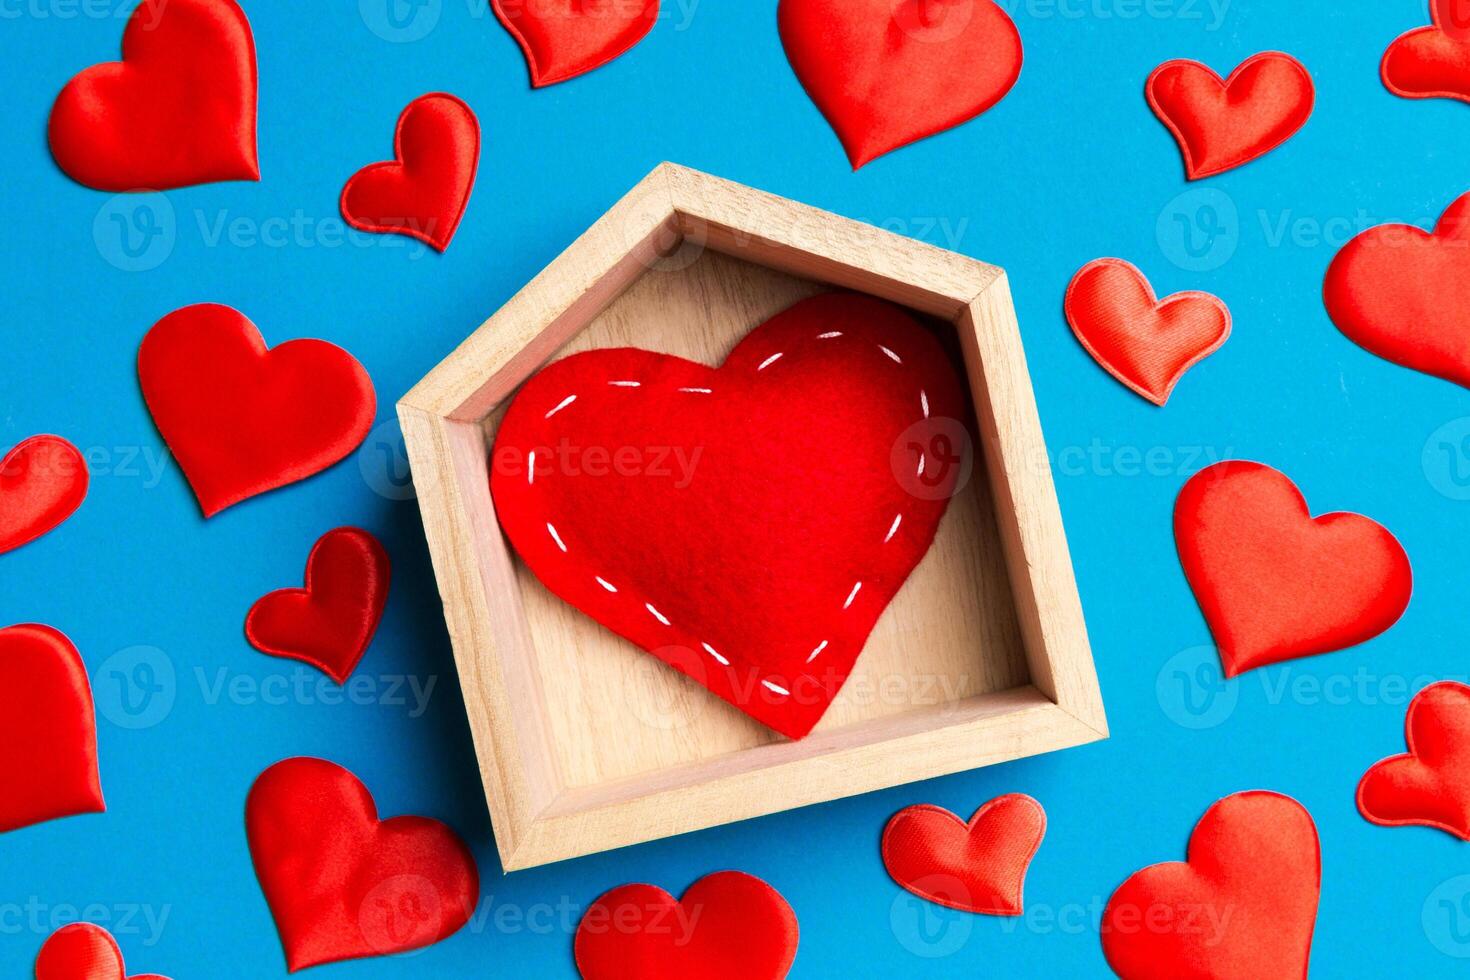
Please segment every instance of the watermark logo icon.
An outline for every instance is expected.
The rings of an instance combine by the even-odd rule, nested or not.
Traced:
[[[1453,500],[1470,500],[1470,416],[1449,421],[1430,435],[1423,448],[1422,465],[1425,476],[1432,487],[1442,495]]]
[[[356,453],[360,474],[369,487],[380,496],[391,501],[403,501],[415,499],[416,493],[406,448],[398,420],[392,419],[376,426]]]
[[[1232,198],[1220,190],[1211,188],[1196,188],[1184,192],[1168,203],[1160,213],[1156,228],[1156,236],[1161,251],[1168,260],[1181,269],[1193,272],[1211,271],[1222,266],[1232,258],[1239,244],[1240,224],[1238,210]]]
[[[1444,955],[1459,959],[1470,958],[1470,875],[1461,875],[1444,882],[1434,889],[1425,900],[1421,915],[1422,927],[1431,944]]]
[[[141,730],[156,726],[169,716],[176,701],[177,683],[174,663],[164,652],[156,647],[141,645],[119,650],[104,661],[95,673],[94,686],[98,710],[112,724],[128,730]]]
[[[975,927],[972,915],[932,903],[905,891],[896,897],[890,908],[890,928],[901,946],[911,954],[924,959],[938,959],[958,953],[968,942]],[[915,884],[922,886],[924,881]]]
[[[1239,688],[1224,678],[1215,648],[1205,645],[1188,648],[1174,655],[1162,667],[1156,679],[1156,696],[1161,709],[1170,720],[1184,728],[1199,730],[1217,727],[1232,715],[1238,702]]]
[[[105,261],[124,272],[140,272],[155,269],[171,255],[177,240],[177,222],[173,206],[165,194],[154,192],[118,194],[103,204],[94,219],[93,232],[94,242],[99,253]]]
[[[911,495],[922,500],[937,500],[955,497],[966,488],[973,474],[974,458],[972,439],[966,426],[956,419],[935,416],[923,419],[907,427],[895,441],[890,452],[891,470],[897,482]]]
[[[359,14],[370,31],[382,39],[392,43],[409,43],[421,40],[435,29],[442,13],[442,0],[359,0]]]

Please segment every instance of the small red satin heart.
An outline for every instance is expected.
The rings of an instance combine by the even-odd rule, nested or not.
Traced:
[[[451,243],[466,209],[474,184],[480,154],[480,128],[476,117],[468,105],[453,95],[433,93],[418,97],[405,108],[399,118],[395,136],[395,161],[370,164],[347,180],[340,198],[340,211],[351,226],[368,232],[404,234],[422,241],[443,252]]]
[[[881,853],[887,872],[904,889],[920,897],[951,908],[987,915],[1016,916],[1023,914],[1024,877],[1045,833],[1046,815],[1038,801],[1023,794],[1009,794],[983,804],[967,823],[946,809],[930,805],[911,806],[897,813],[888,823],[882,836]]]
[[[121,951],[109,931],[88,923],[75,923],[57,930],[44,944],[38,956],[35,967],[35,980],[169,980],[159,975],[149,974],[127,976]]]
[[[49,118],[49,143],[60,169],[82,185],[106,191],[161,190],[218,181],[259,179],[256,142],[257,70],[253,38],[248,20],[234,0],[143,0],[131,15],[122,40],[123,61],[96,65],[75,76],[60,92]]]
[[[740,872],[728,871],[709,875],[691,886],[680,901],[661,888],[645,884],[625,885],[606,893],[590,906],[579,925],[574,942],[575,960],[582,980],[779,980],[787,976],[797,952],[799,929],[794,912],[778,892],[762,880]]]
[[[1376,763],[1366,773],[1358,786],[1357,801],[1361,814],[1371,822],[1385,826],[1422,825],[1438,829],[1470,841],[1470,687],[1460,683],[1447,681],[1429,685],[1415,696],[1408,709],[1405,726],[1408,752]]]
[[[247,837],[257,876],[280,933],[290,972],[325,963],[404,952],[437,943],[459,930],[468,920],[478,899],[479,877],[472,854],[454,831],[440,821],[408,815],[380,821],[373,799],[361,782],[346,769],[317,758],[292,758],[268,768],[256,781],[245,804]]]
[[[1365,516],[1337,512],[1313,519],[1301,492],[1284,474],[1260,463],[1230,460],[1201,470],[1182,488],[1175,507],[1175,533],[1182,566],[1215,638],[1226,678],[1271,663],[1348,648],[1383,633],[1403,615],[1412,594],[1412,571],[1403,548],[1389,530]]]
[[[1285,142],[1305,124],[1313,109],[1315,94],[1312,78],[1301,62],[1282,52],[1263,52],[1245,60],[1226,80],[1200,62],[1180,59],[1167,62],[1155,69],[1146,83],[1147,100],[1157,117],[1166,125],[1180,146],[1189,180],[1194,180],[1227,171],[1258,158]]]
[[[207,518],[247,498],[312,476],[346,457],[365,439],[373,423],[377,403],[371,380],[361,365],[343,349],[321,340],[295,340],[269,350],[255,325],[236,309],[216,304],[198,304],[175,311],[158,322],[142,340],[137,366],[144,398],[158,428],[186,476]]]
[[[1108,963],[1122,980],[1258,980],[1306,977],[1319,900],[1321,871],[1319,838],[1312,817],[1297,801],[1273,792],[1253,791],[1230,795],[1211,806],[1194,829],[1189,842],[1187,863],[1172,862],[1154,865],[1135,873],[1116,890],[1103,913],[1102,944]]]
[[[1225,304],[1212,294],[1197,291],[1179,292],[1158,300],[1149,282],[1137,268],[1122,259],[1106,258],[1091,261],[1077,272],[1067,290],[1064,307],[1069,324],[1088,353],[1107,371],[1134,392],[1162,407],[1187,370],[1220,348],[1230,336],[1231,316]]]
[[[0,629],[0,746],[0,833],[54,819],[106,810],[99,779],[94,711],[90,683],[82,658],[67,637],[51,627],[29,624]]]
[[[1390,92],[1404,98],[1446,98],[1470,101],[1470,3],[1465,0],[1431,0],[1430,7],[1433,25],[1414,29],[1394,40],[1386,50],[1381,63],[1381,79]]]
[[[810,97],[837,133],[855,170],[890,151],[966,123],[998,103],[1018,81],[1023,59],[1021,39],[1012,19],[992,0],[781,0],[778,15],[781,36],[791,66]]]
[[[387,552],[373,535],[357,528],[337,528],[322,536],[313,547],[306,565],[304,588],[279,590],[258,599],[247,616],[245,628],[250,643],[263,652],[312,664],[342,685],[356,668],[376,632],[388,595],[391,567]]]
[[[13,550],[38,538],[60,525],[79,508],[87,493],[89,476],[85,460],[75,446],[63,438],[52,435],[38,435],[22,441],[0,460],[0,554]]]
[[[546,86],[589,72],[610,62],[634,46],[649,33],[659,16],[659,0],[490,0],[497,17],[518,43],[526,58],[534,87]]]

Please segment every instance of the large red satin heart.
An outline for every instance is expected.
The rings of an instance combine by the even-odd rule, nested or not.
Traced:
[[[0,746],[0,833],[61,817],[105,811],[99,776],[93,699],[86,668],[77,650],[63,633],[44,625],[25,624],[0,629]]]
[[[1187,370],[1220,348],[1229,337],[1232,322],[1228,308],[1216,296],[1200,291],[1178,292],[1158,301],[1151,285],[1139,269],[1122,259],[1106,258],[1091,261],[1077,272],[1067,290],[1064,307],[1069,324],[1086,350],[1107,371],[1134,392],[1162,407]]]
[[[1200,62],[1181,59],[1162,63],[1150,76],[1145,88],[1150,107],[1178,141],[1189,179],[1194,180],[1227,171],[1258,158],[1285,142],[1305,124],[1312,112],[1315,96],[1313,80],[1301,62],[1282,52],[1263,52],[1245,60],[1225,79]]]
[[[479,876],[472,854],[453,830],[437,820],[407,815],[380,821],[374,801],[362,783],[346,769],[320,759],[294,758],[277,763],[259,776],[246,799],[246,833],[256,873],[278,928],[291,972],[326,963],[392,954],[431,945],[455,933],[467,922],[478,899]]]
[[[156,974],[144,974],[127,976],[121,951],[109,931],[88,923],[74,923],[58,930],[50,936],[40,951],[35,966],[35,980],[169,980]]]
[[[527,61],[533,86],[542,87],[566,80],[601,67],[629,50],[649,33],[659,16],[659,0],[492,0],[491,5],[497,17],[520,45]]]
[[[1427,686],[1414,697],[1408,709],[1405,725],[1408,752],[1376,763],[1365,774],[1358,787],[1357,804],[1365,819],[1384,826],[1420,825],[1436,828],[1470,841],[1470,686],[1447,680]]]
[[[60,92],[49,119],[49,140],[53,156],[63,171],[85,186],[107,191],[160,190],[217,181],[259,179],[256,143],[257,74],[254,44],[248,20],[234,0],[143,0],[131,15],[122,40],[123,61],[94,65],[75,76]]]
[[[590,351],[556,362],[531,379],[514,399],[496,437],[490,479],[497,516],[523,561],[552,592],[766,724],[794,738],[810,731],[840,689],[881,613],[929,547],[961,469],[968,411],[956,371],[934,336],[900,308],[858,294],[832,293],[805,300],[749,333],[719,368],[634,349]]]
[[[449,246],[465,212],[473,188],[480,152],[480,128],[474,113],[464,101],[446,93],[433,93],[416,98],[400,114],[395,135],[395,161],[370,164],[348,179],[340,198],[340,208],[345,220],[355,228],[372,232],[404,234],[421,240],[442,252]]]
[[[983,804],[967,822],[947,810],[933,805],[912,806],[897,813],[885,827],[880,848],[887,872],[904,890],[941,905],[975,913],[1016,917],[1023,913],[1024,882],[1027,870],[1042,841],[1046,825],[1045,811],[1036,800],[1023,794],[1008,794]]]
[[[583,980],[780,980],[787,976],[797,952],[799,932],[796,916],[782,896],[767,883],[744,873],[729,871],[710,875],[693,884],[679,901],[662,889],[648,884],[624,885],[605,894],[589,907],[578,927],[574,942],[575,961]]]
[[[371,380],[361,365],[343,349],[321,340],[295,340],[269,350],[255,325],[235,309],[217,304],[198,304],[169,313],[150,330],[139,348],[138,371],[144,398],[158,428],[193,489],[207,518],[247,498],[315,475],[348,455],[365,439],[373,423],[377,403]]]
[[[1325,275],[1323,295],[1327,312],[1339,330],[1357,345],[1389,361],[1470,387],[1470,196],[1467,192],[1445,210],[1431,234],[1410,225],[1392,224],[1373,227],[1354,238],[1336,254]]]
[[[1172,862],[1150,866],[1132,875],[1113,894],[1104,912],[1101,941],[1109,964],[1122,980],[1262,980],[1306,977],[1320,891],[1320,847],[1313,818],[1298,802],[1275,792],[1254,791],[1235,794],[1217,802],[1204,814],[1190,837],[1187,863]]]
[[[963,124],[991,108],[1009,92],[1019,78],[1023,57],[1020,35],[1007,12],[991,0],[781,0],[778,15],[781,37],[792,68],[811,98],[837,133],[855,170],[895,149]]]
[[[1301,492],[1283,473],[1257,462],[1229,461],[1205,468],[1182,488],[1175,507],[1175,532],[1181,563],[1218,646],[1226,678],[1275,662],[1343,649],[1366,641],[1390,628],[1406,610],[1412,591],[1412,571],[1404,549],[1386,528],[1365,516],[1337,512],[1313,519]]]
[[[1382,82],[1393,94],[1406,98],[1446,98],[1470,101],[1470,4],[1463,0],[1430,0],[1432,25],[1411,30],[1393,41],[1385,52],[1380,67]]]
[[[0,554],[13,550],[40,537],[61,524],[79,508],[87,493],[89,476],[85,460],[75,446],[63,438],[52,435],[38,435],[22,441],[0,460]]]

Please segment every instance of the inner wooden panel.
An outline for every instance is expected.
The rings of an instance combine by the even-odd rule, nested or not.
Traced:
[[[545,701],[544,712],[563,787],[584,788],[718,757],[784,739],[554,596],[516,559],[516,572],[536,652],[535,663]],[[937,712],[971,697],[1024,685],[1029,677],[983,463],[976,452],[975,471],[965,490],[951,503],[932,548],[878,622],[845,688],[816,729],[819,734],[913,711]],[[789,306],[828,287],[687,244],[649,271],[553,358],[594,348],[635,346],[717,366],[750,329]],[[505,409],[503,405],[485,420],[486,437],[491,440]]]

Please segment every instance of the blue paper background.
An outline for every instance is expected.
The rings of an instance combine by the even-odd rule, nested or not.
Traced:
[[[794,978],[1106,976],[1095,923],[1111,889],[1141,865],[1180,857],[1192,824],[1217,797],[1257,786],[1296,795],[1317,818],[1325,857],[1314,976],[1458,976],[1470,954],[1470,850],[1438,831],[1372,828],[1355,813],[1353,787],[1367,764],[1399,750],[1409,694],[1433,679],[1470,677],[1464,644],[1470,492],[1470,394],[1376,359],[1343,339],[1321,309],[1321,273],[1350,234],[1388,219],[1427,224],[1470,184],[1470,108],[1454,102],[1404,102],[1383,90],[1376,67],[1389,40],[1428,19],[1421,0],[1345,4],[1210,0],[1010,0],[1027,52],[1015,91],[982,119],[851,173],[833,136],[792,76],[777,39],[773,0],[670,0],[653,35],[613,66],[546,91],[529,91],[519,51],[479,0],[244,1],[259,45],[262,180],[117,200],[66,180],[46,153],[44,126],[54,93],[82,66],[115,58],[129,0],[0,0],[4,230],[0,238],[0,447],[41,431],[63,434],[88,451],[95,473],[87,505],[57,533],[0,559],[0,622],[46,621],[73,636],[94,677],[108,811],[0,836],[0,974],[23,977],[50,928],[84,912],[115,927],[132,969],[188,978],[284,976],[284,962],[245,847],[241,806],[254,776],[281,757],[314,753],[347,764],[373,789],[383,812],[437,815],[467,835],[483,868],[483,904],[472,927],[422,954],[322,968],[320,977],[573,977],[570,934],[581,907],[617,883],[650,880],[678,892],[703,873],[734,866],[769,879],[795,906],[803,933]],[[392,402],[652,166],[668,158],[993,261],[1009,269],[1113,731],[1109,742],[501,878],[415,503],[406,497]],[[1399,534],[1416,567],[1415,600],[1397,628],[1358,649],[1254,672],[1225,687],[1170,539],[1171,502],[1186,477],[1217,457],[1261,458],[1297,479],[1315,510],[1358,509]],[[374,375],[384,425],[355,457],[317,478],[203,521],[176,467],[165,465],[132,368],[139,338],[165,312],[199,300],[234,304],[257,322],[270,342],[315,335],[346,345]],[[394,555],[396,580],[383,627],[361,670],[376,689],[359,703],[326,704],[315,674],[250,650],[240,626],[255,596],[295,581],[316,535],[347,522],[378,532]],[[934,802],[962,812],[1009,790],[1039,797],[1051,817],[1020,921],[946,914],[911,900],[885,877],[876,843],[886,817],[908,803]],[[1191,373],[1162,412],[1129,393],[1090,362],[1062,320],[1061,294],[1076,268],[1102,254],[1136,261],[1162,292],[1201,287],[1225,298],[1236,318],[1230,343]],[[459,93],[480,113],[486,144],[477,188],[458,238],[443,258],[399,237],[344,243],[335,203],[347,175],[389,152],[393,121],[410,98],[437,88]],[[1239,171],[1187,186],[1173,142],[1142,99],[1146,74],[1166,58],[1195,57],[1224,72],[1252,53],[1275,47],[1302,58],[1320,89],[1315,117],[1288,145]],[[394,684],[435,682],[425,713]]]

